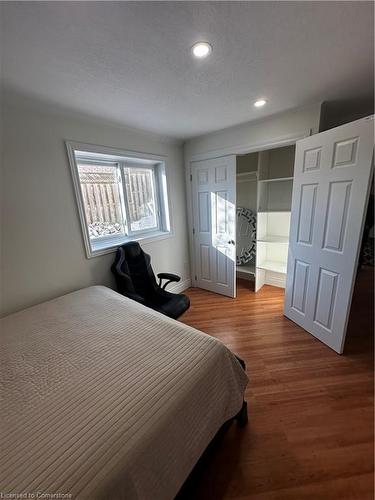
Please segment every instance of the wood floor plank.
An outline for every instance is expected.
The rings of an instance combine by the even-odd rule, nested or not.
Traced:
[[[265,286],[256,294],[250,291],[247,283],[239,282],[236,300],[195,288],[188,290],[192,306],[180,320],[220,339],[234,352],[245,360],[250,382],[245,394],[249,407],[249,425],[242,429],[233,424],[217,442],[208,457],[194,474],[178,498],[210,500],[228,499],[235,500],[368,500],[374,499],[373,476],[374,461],[373,456],[373,293],[372,272],[363,269],[358,275],[344,356],[340,356],[283,316],[284,291],[280,288]]]

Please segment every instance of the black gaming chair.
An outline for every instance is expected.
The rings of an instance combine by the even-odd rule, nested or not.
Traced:
[[[124,295],[164,314],[172,318],[176,319],[188,309],[190,305],[190,300],[186,295],[180,294],[174,294],[165,290],[166,286],[171,282],[179,282],[181,278],[175,274],[163,273],[158,273],[159,283],[157,284],[155,276],[151,266],[151,257],[143,251],[138,242],[130,242],[123,245],[117,249],[115,260],[111,268],[116,280],[118,292]],[[162,287],[162,279],[168,280]]]

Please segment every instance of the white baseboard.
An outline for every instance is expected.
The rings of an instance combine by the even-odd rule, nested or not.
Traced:
[[[266,271],[265,284],[266,284],[278,287],[285,288],[286,284],[286,275],[281,273],[275,273],[268,271]]]
[[[180,293],[191,287],[191,280],[190,278],[181,281],[177,283],[171,283],[171,284],[167,286],[166,290],[172,293]]]

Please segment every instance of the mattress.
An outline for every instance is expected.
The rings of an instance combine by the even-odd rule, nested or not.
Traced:
[[[4,495],[23,494],[25,498],[120,499],[168,500],[174,497],[207,446],[223,423],[235,415],[241,408],[247,377],[232,353],[218,340],[128,299],[105,287],[89,287],[11,315],[1,320],[0,346],[1,364],[0,492]]]

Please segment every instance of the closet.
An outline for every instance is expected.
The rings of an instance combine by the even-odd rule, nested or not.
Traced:
[[[237,156],[236,161],[236,180],[237,200],[236,204],[237,222],[237,245],[236,274],[238,278],[246,279],[252,282],[254,290],[258,291],[264,284],[285,287],[291,210],[295,145]]]
[[[208,158],[201,154],[190,161],[193,269],[192,285],[233,298],[236,298],[236,278],[246,278],[257,293],[264,284],[285,287],[284,315],[340,354],[343,351],[349,310],[360,250],[367,202],[373,173],[374,117],[370,116],[317,134],[296,139],[296,145],[280,146],[246,154],[247,147],[233,155],[233,147],[221,149]]]

